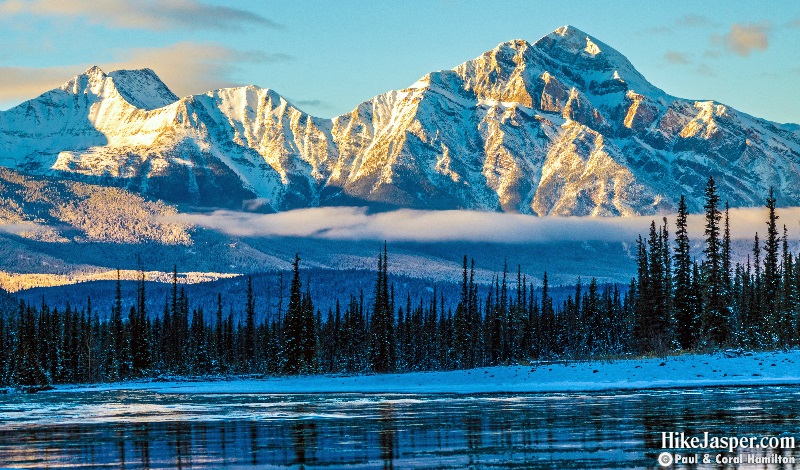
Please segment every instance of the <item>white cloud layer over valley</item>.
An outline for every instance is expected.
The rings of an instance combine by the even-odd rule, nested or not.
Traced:
[[[296,210],[273,214],[262,214],[221,210],[208,213],[189,213],[176,216],[180,221],[242,237],[309,237],[340,240],[371,240],[435,242],[442,241],[496,242],[505,243],[538,243],[554,241],[585,241],[632,242],[641,234],[646,235],[652,220],[658,225],[662,224],[662,217],[667,216],[671,237],[675,230],[675,215],[624,217],[536,217],[527,215],[454,210],[450,211],[426,211],[403,209],[390,212],[368,213],[364,207],[327,207]],[[763,208],[737,208],[730,210],[731,234],[733,239],[748,240],[758,231],[762,238],[766,231],[767,210]],[[800,207],[778,209],[780,231],[785,223],[791,240],[800,237]],[[701,213],[689,216],[689,236],[697,240],[703,237],[704,217]]]

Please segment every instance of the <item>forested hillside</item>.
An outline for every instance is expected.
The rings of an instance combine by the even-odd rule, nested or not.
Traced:
[[[775,198],[770,194],[765,201],[769,216],[762,239],[756,233],[751,258],[732,267],[728,210],[721,207],[713,177],[706,186],[706,221],[704,258],[692,259],[686,227],[687,207],[681,202],[673,241],[668,220],[651,224],[649,236],[638,240],[638,274],[625,289],[591,279],[586,286],[579,282],[563,302],[554,302],[546,272],[541,288],[535,288],[519,268],[498,272],[490,288],[481,291],[475,281],[475,265],[464,256],[460,292],[427,290],[397,298],[395,282],[389,282],[390,259],[386,246],[379,255],[373,289],[341,293],[325,311],[315,307],[314,292],[303,284],[299,256],[295,258],[286,296],[276,296],[275,316],[256,314],[256,297],[250,277],[239,305],[224,309],[221,293],[213,310],[195,306],[173,272],[173,283],[160,311],[149,312],[144,277],[139,280],[135,302],[129,305],[122,302],[121,281],[117,282],[109,318],[104,319],[88,302],[84,309],[50,308],[47,302],[7,302],[0,319],[0,381],[5,384],[39,386],[54,383],[97,382],[172,374],[276,374],[444,370],[562,358],[614,357],[727,348],[769,349],[797,345],[800,304],[800,255],[790,252],[785,230],[781,237]]]

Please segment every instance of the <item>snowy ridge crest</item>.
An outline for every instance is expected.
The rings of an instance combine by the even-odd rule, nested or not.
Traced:
[[[542,215],[630,216],[676,209],[676,197],[685,193],[691,210],[701,211],[704,184],[709,175],[716,177],[721,195],[733,206],[758,206],[771,185],[782,205],[800,205],[800,133],[796,125],[781,125],[751,116],[713,101],[693,101],[670,96],[646,80],[624,56],[610,46],[572,26],[563,26],[533,43],[523,40],[508,41],[453,69],[429,73],[406,89],[384,93],[331,120],[309,116],[272,90],[251,86],[224,89],[178,99],[151,69],[104,72],[95,66],[54,90],[0,114],[0,165],[22,171],[92,182],[114,181],[146,196],[195,205],[269,211],[325,205],[364,205],[378,208],[467,209]]]

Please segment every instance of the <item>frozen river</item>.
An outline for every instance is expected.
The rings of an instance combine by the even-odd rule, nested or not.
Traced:
[[[694,434],[800,436],[800,387],[728,388],[596,393],[463,395],[341,394],[290,395],[248,394],[167,394],[150,391],[108,391],[0,395],[0,468],[271,468],[292,466],[301,468],[654,468],[661,450],[662,432],[681,431]],[[726,467],[712,466],[698,468],[791,468],[795,467],[731,465]],[[800,458],[796,449],[782,451],[782,455]]]

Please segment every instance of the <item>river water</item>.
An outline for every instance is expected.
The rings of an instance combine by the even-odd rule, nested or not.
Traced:
[[[662,450],[662,432],[683,432],[689,435],[710,435],[796,436],[800,447],[800,387],[755,387],[596,393],[459,395],[381,395],[337,394],[293,395],[246,394],[164,394],[147,391],[121,391],[0,395],[0,468],[308,468],[541,468],[545,469],[598,468],[658,468],[657,459]],[[798,464],[761,465],[674,465],[672,468],[794,468]],[[750,451],[764,456],[776,452],[800,461],[798,448],[779,451]]]

